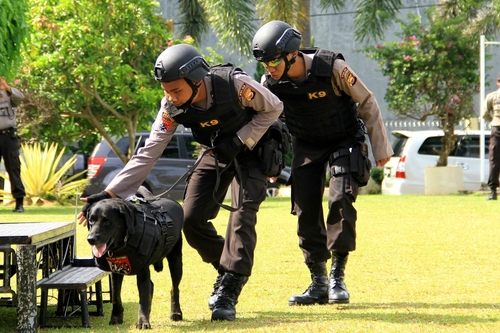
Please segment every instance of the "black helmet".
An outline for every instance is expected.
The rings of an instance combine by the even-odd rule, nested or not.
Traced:
[[[253,39],[253,52],[254,58],[258,61],[268,61],[273,59],[283,53],[290,53],[298,50],[301,42],[301,33],[297,30],[293,28],[288,24],[282,21],[275,20],[267,23],[258,30]]]
[[[196,48],[188,44],[178,44],[165,49],[157,58],[154,71],[155,79],[161,82],[168,82],[184,78],[194,82],[201,80],[209,71],[209,65]]]

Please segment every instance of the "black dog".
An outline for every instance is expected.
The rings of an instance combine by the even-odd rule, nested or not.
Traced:
[[[179,286],[182,276],[182,239],[181,232],[183,217],[183,210],[179,203],[170,199],[159,199],[151,202],[133,203],[120,198],[102,200],[92,205],[88,211],[87,216],[89,228],[88,241],[93,247],[93,252],[96,264],[100,269],[112,272],[112,297],[113,306],[110,325],[123,324],[123,308],[121,298],[121,288],[124,275],[136,275],[139,297],[138,321],[136,325],[138,329],[147,329],[151,328],[149,320],[153,293],[153,283],[150,278],[149,266],[153,265],[157,273],[163,269],[162,260],[166,257],[168,261],[172,282],[170,319],[174,321],[182,320],[182,314],[179,301]]]

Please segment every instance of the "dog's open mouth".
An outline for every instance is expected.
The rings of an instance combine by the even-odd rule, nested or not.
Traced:
[[[100,258],[101,257],[106,253],[107,249],[107,245],[105,244],[101,244],[99,245],[93,245],[92,248],[93,254],[96,258]]]

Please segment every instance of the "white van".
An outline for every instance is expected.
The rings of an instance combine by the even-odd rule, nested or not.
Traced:
[[[429,166],[436,166],[442,144],[441,140],[444,134],[442,130],[426,130],[422,131],[395,131],[391,133],[397,138],[393,146],[394,154],[384,168],[384,176],[381,187],[382,194],[394,195],[409,194],[425,194],[425,168]],[[460,131],[456,130],[457,144],[448,158],[448,165],[462,166],[464,178],[464,189],[471,191],[481,190],[479,148],[480,146],[480,131]],[[489,172],[488,147],[490,135],[489,130],[485,136],[485,156],[483,170],[486,182]]]

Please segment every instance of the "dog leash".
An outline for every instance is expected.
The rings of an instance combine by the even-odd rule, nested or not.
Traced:
[[[242,205],[243,194],[243,190],[240,185],[239,192],[239,203],[237,208],[223,204],[218,202],[215,197],[215,194],[219,187],[220,181],[220,175],[226,170],[234,163],[234,165],[237,177],[241,180],[242,178],[241,169],[238,163],[236,157],[229,163],[219,172],[219,166],[217,156],[215,156],[215,164],[217,177],[215,186],[212,195],[215,202],[221,207],[228,210],[233,212],[239,210]],[[187,170],[170,188],[163,192],[157,195],[150,198],[143,198],[147,201],[153,201],[157,199],[170,192],[174,188],[191,175],[199,164],[205,155],[213,150],[213,146],[212,148],[207,148],[194,164],[194,165]],[[129,199],[132,201],[144,201],[144,200],[134,195]]]
[[[152,197],[152,200],[155,200],[168,193],[174,188],[191,175],[195,169],[199,164],[204,156],[208,153],[214,149],[212,148],[207,148],[203,153],[197,160],[192,167],[191,167],[167,190],[157,195]]]

